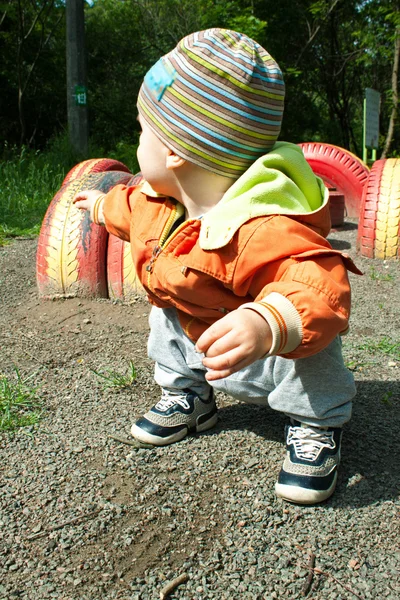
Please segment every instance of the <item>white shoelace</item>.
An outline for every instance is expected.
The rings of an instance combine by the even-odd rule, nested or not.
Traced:
[[[162,395],[160,401],[154,407],[158,410],[164,412],[176,404],[181,405],[179,406],[187,410],[191,407],[187,401],[185,393],[180,394],[171,392],[167,390],[162,390]]]
[[[335,444],[332,431],[326,431],[310,427],[304,427],[296,426],[289,428],[287,443],[293,445],[295,450],[296,456],[301,459],[312,461],[316,460],[323,448],[335,448]]]

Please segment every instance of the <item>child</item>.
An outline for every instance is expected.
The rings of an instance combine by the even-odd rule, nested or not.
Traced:
[[[331,248],[325,238],[330,228],[328,193],[321,180],[315,177],[297,145],[276,141],[280,130],[285,87],[279,67],[266,50],[243,34],[221,29],[211,29],[189,35],[149,70],[138,95],[138,112],[142,131],[137,156],[145,183],[132,187],[117,185],[106,195],[96,190],[78,192],[74,200],[78,208],[90,210],[93,221],[105,224],[109,232],[130,242],[137,272],[152,305],[148,351],[155,364],[155,379],[161,387],[161,400],[132,426],[132,435],[142,442],[163,446],[181,440],[190,432],[207,430],[218,422],[214,391],[222,391],[241,401],[266,404],[290,417],[286,432],[287,453],[276,486],[277,495],[292,502],[310,504],[323,501],[334,492],[339,464],[342,425],[349,420],[355,388],[352,375],[344,366],[339,338],[348,328],[350,292],[346,268],[358,272],[350,260]]]

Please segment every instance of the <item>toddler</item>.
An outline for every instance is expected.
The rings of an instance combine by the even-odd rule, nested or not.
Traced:
[[[148,352],[155,365],[155,379],[161,388],[161,400],[133,424],[131,432],[137,440],[159,446],[177,442],[190,433],[208,430],[218,422],[214,391],[222,391],[241,401],[265,404],[287,415],[286,456],[276,484],[276,495],[294,503],[314,504],[325,500],[334,492],[340,456],[341,428],[349,419],[355,388],[352,375],[344,366],[339,335],[347,331],[351,297],[347,269],[359,272],[349,259],[331,247],[326,238],[330,228],[328,191],[313,173],[297,145],[278,141],[284,102],[284,82],[278,65],[260,44],[237,32],[216,28],[188,35],[171,52],[160,59],[145,76],[137,101],[141,133],[137,155],[144,183],[131,187],[118,185],[105,195],[96,190],[81,190],[73,200],[78,208],[90,210],[93,221],[105,225],[110,233],[130,242],[135,268],[152,304]]]

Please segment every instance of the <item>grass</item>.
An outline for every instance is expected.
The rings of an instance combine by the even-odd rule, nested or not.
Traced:
[[[75,155],[69,145],[66,135],[59,137],[52,141],[47,150],[43,151],[36,151],[25,148],[10,148],[6,146],[2,149],[0,164],[0,246],[4,244],[7,237],[35,237],[39,234],[44,215],[51,200],[59,189],[65,176],[71,168],[83,160]],[[136,146],[121,142],[114,151],[106,152],[100,148],[91,148],[89,155],[84,158],[99,158],[104,157],[113,158],[133,167],[133,172],[137,172],[136,151]]]
[[[389,356],[398,361],[400,361],[400,342],[392,340],[388,337],[384,337],[380,340],[369,340],[364,344],[360,346],[360,350],[365,350],[370,353],[374,353],[378,352],[385,355]]]
[[[15,368],[15,373],[13,378],[9,377],[4,374],[0,374],[0,431],[12,432],[19,428],[35,425],[39,421],[41,414],[41,403],[37,397],[37,390],[33,388],[29,385],[29,379],[23,380],[17,368]]]
[[[388,273],[378,273],[375,268],[374,266],[370,267],[370,277],[372,280],[381,281],[392,281],[394,280],[394,276]]]
[[[385,406],[392,407],[393,405],[392,400],[394,400],[394,395],[392,391],[387,391],[381,398],[381,400],[382,404],[387,405]]]
[[[2,161],[0,165],[0,238],[19,236],[32,237],[38,235],[43,217],[52,198],[61,185],[66,171],[65,166],[54,161],[49,154],[43,154],[22,149],[19,154]]]
[[[372,363],[364,361],[355,359],[351,359],[349,360],[345,360],[345,364],[348,369],[352,371],[360,371],[369,366]]]
[[[112,370],[97,371],[91,368],[91,370],[95,375],[103,380],[103,385],[107,388],[123,389],[129,387],[136,381],[137,373],[136,369],[132,361],[130,361],[129,366],[128,373],[122,374],[116,371]]]

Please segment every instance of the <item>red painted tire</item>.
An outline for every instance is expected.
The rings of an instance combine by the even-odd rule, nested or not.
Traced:
[[[357,249],[361,255],[371,258],[387,259],[400,258],[400,159],[377,160],[372,166],[362,199],[358,230]]]
[[[142,175],[141,172],[138,172],[138,173],[132,176],[127,185],[130,186],[138,185],[144,181],[142,180],[144,180]]]
[[[130,173],[111,171],[103,173],[90,173],[71,180],[60,189],[51,202],[44,218],[39,236],[36,266],[37,284],[40,297],[50,299],[80,296],[85,297],[107,297],[106,264],[106,255],[108,234],[105,228],[91,222],[88,211],[81,211],[73,205],[72,199],[80,189],[99,189],[105,193],[119,183],[125,184],[133,177]]]
[[[104,158],[99,159],[89,159],[78,164],[71,169],[67,174],[62,184],[62,186],[71,181],[91,173],[114,171],[125,172],[130,173],[130,170],[122,163],[116,160]]]
[[[145,292],[137,276],[131,254],[130,244],[120,239],[113,235],[110,235],[108,240],[107,259],[107,273],[108,293],[110,298],[128,302],[132,301],[139,295],[144,295]],[[140,184],[143,180],[141,173],[135,174],[126,185],[131,186]]]
[[[349,217],[359,217],[361,201],[364,187],[368,178],[369,170],[367,166],[356,156],[350,152],[342,148],[332,145],[320,143],[311,142],[299,144],[303,151],[305,157],[316,175],[322,178],[328,188],[333,188],[345,195],[346,212]]]

